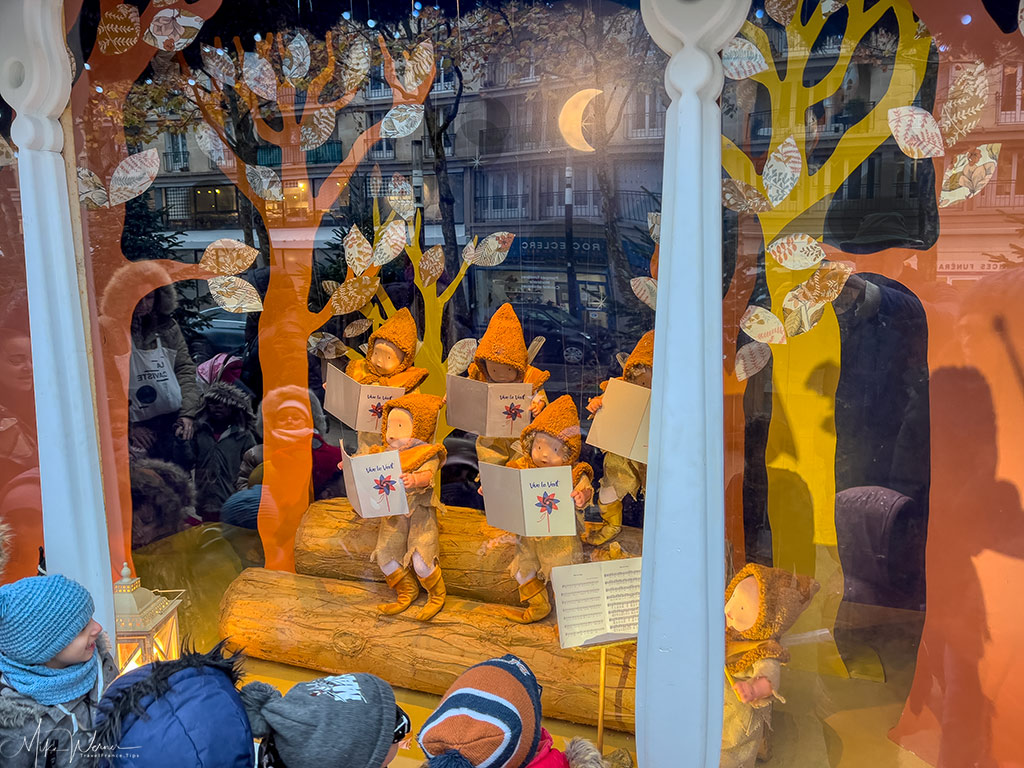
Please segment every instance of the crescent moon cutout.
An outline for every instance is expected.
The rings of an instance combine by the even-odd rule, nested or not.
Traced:
[[[559,113],[558,122],[559,130],[568,145],[574,149],[583,152],[594,152],[595,150],[586,140],[582,131],[583,114],[587,106],[595,97],[604,92],[599,89],[583,89],[572,95],[566,102]]]

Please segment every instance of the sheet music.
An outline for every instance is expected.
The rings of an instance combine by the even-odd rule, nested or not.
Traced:
[[[620,560],[555,567],[551,574],[557,611],[561,648],[585,646],[629,638],[637,635],[638,627],[641,557]]]
[[[603,563],[604,587],[608,618],[608,631],[615,633],[638,634],[638,626],[640,583],[640,557],[620,560]]]

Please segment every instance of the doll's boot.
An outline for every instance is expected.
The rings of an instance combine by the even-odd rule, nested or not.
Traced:
[[[551,606],[548,597],[546,584],[535,577],[519,586],[519,592],[520,600],[528,606],[524,610],[519,610],[512,608],[508,609],[508,614],[510,618],[518,623],[527,624],[539,621],[547,616],[551,611]]]
[[[598,503],[602,522],[584,522],[584,530],[582,536],[583,541],[594,546],[598,546],[616,537],[620,532],[622,527],[623,503],[621,499],[608,504]]]
[[[422,621],[427,621],[433,618],[443,607],[446,599],[446,588],[443,579],[441,569],[436,565],[432,572],[426,577],[422,577],[420,581],[428,593],[428,600],[416,618]]]
[[[399,614],[408,609],[418,596],[420,592],[420,587],[418,581],[410,572],[408,568],[401,568],[386,576],[386,582],[397,594],[396,602],[379,604],[378,609],[385,615]]]

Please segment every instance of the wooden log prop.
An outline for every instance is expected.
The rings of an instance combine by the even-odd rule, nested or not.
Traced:
[[[230,586],[221,603],[220,634],[251,656],[331,673],[364,672],[376,674],[395,686],[442,695],[461,672],[475,663],[513,652],[532,668],[543,687],[543,709],[546,717],[593,725],[597,719],[600,651],[596,648],[561,650],[553,615],[536,624],[518,625],[505,616],[500,606],[449,597],[443,610],[430,623],[416,620],[417,606],[398,616],[382,616],[375,604],[391,599],[393,593],[381,584],[320,578],[262,569],[247,569]],[[605,726],[620,731],[633,731],[636,645],[609,647]]]

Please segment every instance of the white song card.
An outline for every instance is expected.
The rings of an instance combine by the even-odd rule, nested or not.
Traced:
[[[488,383],[449,374],[447,378],[447,419],[450,426],[486,437],[518,437],[531,420],[530,404],[533,398],[533,385],[525,383]]]
[[[394,450],[357,456],[349,456],[342,445],[343,462],[342,466],[348,499],[359,516],[363,518],[374,518],[408,514],[409,510],[405,488],[401,479],[402,473],[399,452]]]
[[[531,469],[516,469],[482,462],[479,467],[485,509],[488,524],[519,535],[532,537],[575,536],[577,532],[574,504],[571,494],[573,489],[571,468],[567,466]]]
[[[350,377],[338,366],[332,363],[327,367],[325,409],[348,426],[361,432],[380,432],[383,413],[383,405],[388,401],[403,396],[405,392],[404,388],[360,384]]]
[[[587,436],[587,444],[642,463],[647,463],[650,418],[650,390],[618,379],[611,379],[603,397],[603,406],[596,414]]]
[[[554,567],[550,573],[556,604],[561,648],[580,647],[624,640],[637,636],[642,558],[638,557],[624,559]]]

